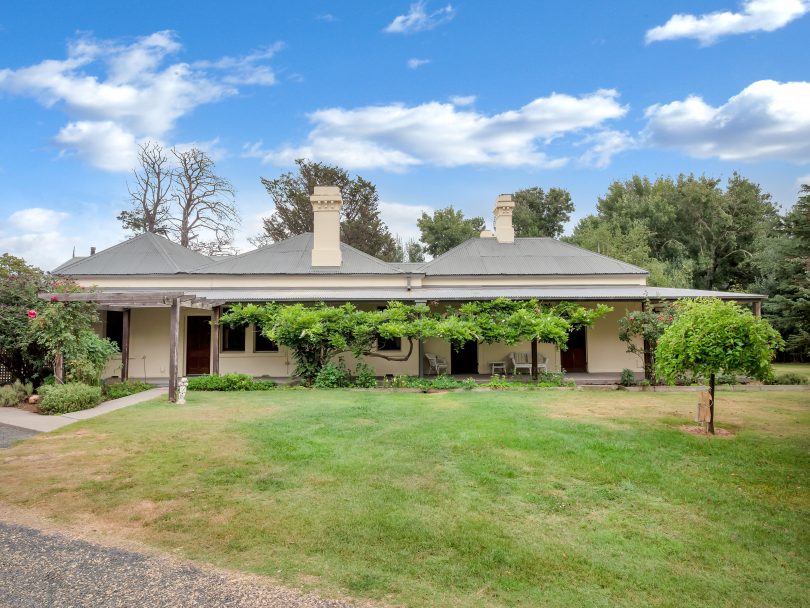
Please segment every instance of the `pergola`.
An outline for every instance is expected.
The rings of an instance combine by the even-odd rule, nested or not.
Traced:
[[[175,402],[177,397],[178,375],[179,366],[178,362],[180,315],[181,305],[212,310],[212,328],[214,349],[219,350],[219,318],[222,302],[214,301],[181,291],[173,292],[90,292],[68,293],[40,293],[39,298],[54,302],[91,302],[104,309],[123,311],[123,332],[121,349],[122,361],[121,380],[126,381],[129,376],[130,308],[162,307],[170,308],[169,401]],[[213,373],[218,373],[219,354],[215,351]],[[61,368],[54,373],[61,375]]]

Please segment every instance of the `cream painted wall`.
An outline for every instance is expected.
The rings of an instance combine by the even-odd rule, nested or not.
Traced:
[[[592,373],[607,372],[618,372],[625,368],[635,371],[643,371],[643,362],[639,356],[626,352],[626,344],[618,338],[618,320],[629,311],[641,309],[641,304],[637,302],[611,302],[613,311],[596,321],[593,326],[587,329],[586,343],[587,353],[588,372]]]
[[[490,362],[502,361],[507,364],[507,372],[511,373],[509,354],[513,352],[523,352],[529,354],[531,353],[531,342],[524,342],[512,345],[500,344],[479,344],[478,351],[478,372],[481,374],[489,374],[491,370]],[[559,351],[554,345],[545,343],[538,343],[538,354],[546,357],[547,371],[556,372],[560,371],[560,362]],[[538,362],[543,360],[538,358]]]

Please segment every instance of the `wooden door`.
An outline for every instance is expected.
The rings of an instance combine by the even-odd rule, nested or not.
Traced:
[[[586,328],[581,328],[570,332],[567,350],[561,352],[561,366],[566,372],[579,373],[587,372]]]
[[[193,375],[206,374],[210,373],[210,363],[211,331],[210,318],[206,316],[189,316],[187,320],[186,345],[186,375]]]
[[[459,350],[451,349],[450,373],[455,374],[478,374],[478,345],[476,341],[471,341],[464,344]]]

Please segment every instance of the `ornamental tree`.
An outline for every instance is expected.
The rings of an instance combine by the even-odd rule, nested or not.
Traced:
[[[591,324],[610,309],[602,304],[590,310],[575,304],[564,303],[545,307],[535,300],[523,301],[498,299],[490,302],[472,302],[437,313],[423,305],[410,305],[392,300],[384,310],[363,311],[348,303],[340,306],[291,304],[235,305],[221,317],[221,322],[230,325],[255,324],[265,337],[289,348],[296,361],[295,374],[310,384],[322,367],[338,354],[349,351],[357,357],[365,356],[403,362],[411,356],[415,341],[430,338],[445,339],[458,349],[468,341],[490,343],[501,342],[509,344],[532,340],[552,343],[564,349],[573,329]],[[400,338],[408,343],[407,351],[399,356],[375,351],[378,338]]]
[[[710,409],[709,432],[714,434],[715,375],[721,373],[742,373],[760,380],[767,380],[772,374],[770,365],[776,350],[782,347],[784,343],[778,332],[765,320],[754,316],[750,311],[735,303],[712,298],[702,298],[694,300],[682,300],[677,303],[678,313],[673,322],[664,332],[659,340],[656,352],[657,373],[672,383],[678,375],[689,372],[704,377],[709,377],[711,401]]]
[[[655,371],[655,357],[658,341],[665,331],[673,322],[676,311],[672,303],[662,303],[653,307],[650,302],[646,301],[642,311],[629,311],[624,317],[619,320],[619,339],[627,344],[627,352],[634,354],[642,358],[646,378],[656,385],[657,381]]]

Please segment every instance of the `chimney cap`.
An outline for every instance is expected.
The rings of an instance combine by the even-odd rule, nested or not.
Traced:
[[[312,197],[328,199],[332,200],[341,198],[341,192],[339,187],[335,186],[315,186],[313,193],[311,196]]]
[[[499,194],[496,199],[496,206],[503,206],[514,205],[513,197],[512,194]]]
[[[91,246],[90,249],[90,254],[91,256],[96,254],[96,248],[95,246]]]

